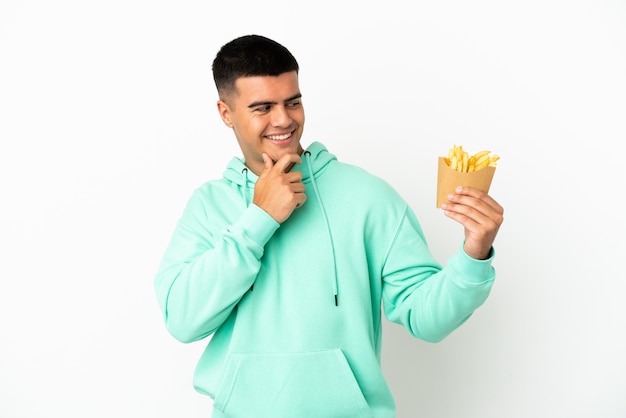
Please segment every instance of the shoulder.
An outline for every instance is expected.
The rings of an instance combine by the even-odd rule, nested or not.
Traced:
[[[379,222],[383,218],[385,222],[397,223],[398,219],[402,217],[408,208],[408,204],[392,185],[384,179],[359,166],[347,163],[333,162],[318,180],[319,188],[326,205],[345,213],[356,219],[366,219],[372,222]],[[345,208],[350,208],[347,212]]]
[[[234,189],[232,183],[224,178],[214,179],[208,180],[203,183],[199,185],[192,191],[192,195],[196,196],[209,196],[215,193],[222,193],[225,191]]]
[[[365,168],[353,164],[337,161],[330,166],[327,174],[339,184],[356,192],[370,195],[381,196],[394,199],[400,198],[395,188],[386,180],[379,176],[373,174]]]
[[[214,216],[220,213],[226,213],[235,211],[238,207],[245,207],[245,199],[244,192],[238,188],[233,186],[231,182],[223,178],[209,180],[201,184],[191,191],[186,207],[186,213],[202,214],[205,216]]]

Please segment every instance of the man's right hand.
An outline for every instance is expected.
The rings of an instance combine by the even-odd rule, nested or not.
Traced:
[[[298,171],[290,172],[289,170],[296,164],[301,164],[301,157],[296,154],[285,154],[274,163],[268,155],[264,153],[262,155],[265,166],[256,183],[254,191],[253,203],[265,211],[275,220],[279,223],[284,222],[291,214],[295,209],[303,205],[306,200],[305,187],[302,181],[302,173]]]

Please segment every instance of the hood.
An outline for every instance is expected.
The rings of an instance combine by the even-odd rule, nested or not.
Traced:
[[[301,171],[303,176],[303,182],[312,181],[324,168],[327,164],[336,159],[336,156],[330,153],[324,145],[318,142],[314,142],[303,152],[302,159],[302,164],[295,165],[292,170]],[[223,177],[240,186],[252,187],[258,178],[257,175],[248,169],[243,158],[233,157],[229,163],[226,170],[223,174]]]

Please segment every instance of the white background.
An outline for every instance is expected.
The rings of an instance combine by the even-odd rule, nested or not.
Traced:
[[[257,32],[274,38],[292,50],[301,64],[301,84],[307,116],[304,145],[318,139],[343,161],[360,165],[392,183],[417,212],[435,256],[443,262],[458,249],[463,230],[435,208],[436,160],[456,143],[471,151],[487,148],[502,156],[490,192],[505,208],[506,218],[496,242],[497,281],[488,302],[460,329],[438,345],[411,339],[401,327],[386,323],[382,366],[397,397],[399,417],[483,418],[562,417],[618,418],[626,416],[626,295],[624,199],[626,120],[626,3],[620,0],[438,1],[356,3],[275,1],[0,1],[0,417],[209,417],[211,400],[192,391],[191,376],[204,342],[183,345],[166,334],[151,283],[160,258],[190,192],[204,181],[221,175],[227,161],[238,152],[232,133],[218,120],[210,64],[220,45],[237,36]]]

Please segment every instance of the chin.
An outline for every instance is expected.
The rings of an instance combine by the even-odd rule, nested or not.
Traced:
[[[302,148],[298,142],[287,145],[275,147],[271,147],[273,148],[267,152],[270,157],[275,161],[284,155],[289,154],[301,154]]]

